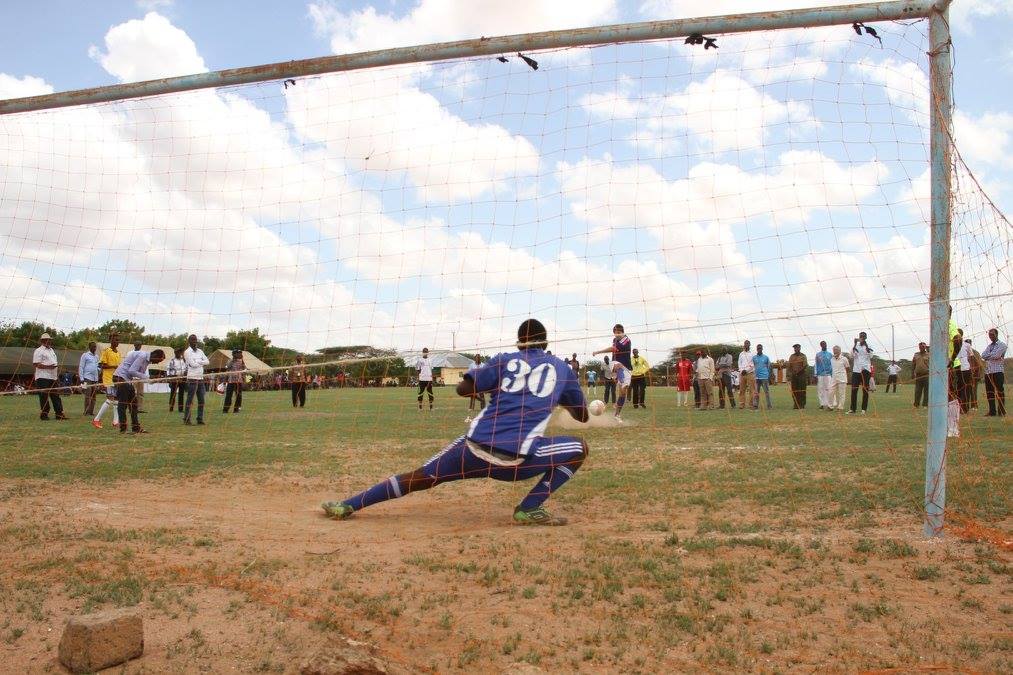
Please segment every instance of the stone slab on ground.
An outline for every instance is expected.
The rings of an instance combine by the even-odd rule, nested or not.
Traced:
[[[117,609],[69,618],[59,645],[59,662],[73,673],[84,673],[98,671],[141,656],[144,648],[142,617],[135,609]]]
[[[322,649],[301,665],[300,675],[389,675],[391,671],[387,664],[382,660],[372,655],[366,644],[347,640],[330,644]]]

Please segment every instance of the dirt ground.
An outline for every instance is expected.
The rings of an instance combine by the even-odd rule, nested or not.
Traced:
[[[63,625],[69,615],[113,606],[136,605],[145,620],[145,654],[115,672],[297,672],[303,661],[339,636],[362,641],[395,672],[503,672],[510,668],[592,672],[777,671],[1010,672],[1013,613],[1008,549],[951,537],[930,541],[917,538],[918,524],[911,516],[880,513],[860,531],[797,515],[775,531],[764,531],[750,505],[723,508],[719,521],[701,508],[616,513],[613,505],[593,502],[558,506],[573,521],[565,528],[521,528],[510,525],[510,493],[503,485],[480,481],[452,485],[376,507],[342,523],[325,520],[317,505],[352,488],[311,477],[272,475],[65,485],[39,481],[0,481],[0,633],[5,672],[61,672],[56,653]]]

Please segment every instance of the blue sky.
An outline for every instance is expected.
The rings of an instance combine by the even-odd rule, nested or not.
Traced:
[[[862,327],[884,345],[893,326],[901,355],[926,336],[927,240],[923,199],[925,156],[924,26],[881,25],[884,49],[844,27],[775,38],[724,36],[719,54],[691,51],[679,42],[546,53],[536,75],[515,58],[505,65],[489,59],[308,79],[285,91],[275,83],[80,111],[0,119],[0,182],[11,191],[0,213],[9,225],[0,265],[10,279],[2,314],[8,320],[36,319],[71,328],[126,313],[159,330],[210,332],[260,326],[279,344],[307,349],[362,340],[383,346],[498,349],[529,312],[547,319],[559,341],[557,351],[588,354],[621,320],[653,361],[680,342],[752,339],[786,355],[792,342],[845,341]],[[29,3],[12,3],[4,12],[19,31],[0,48],[0,98],[389,46],[574,26],[736,11],[742,4],[723,2],[472,3],[420,0],[385,3],[158,2],[52,3],[44,13]],[[1008,154],[1013,148],[1013,53],[1002,37],[1013,24],[1008,4],[978,0],[955,11],[957,143],[968,165],[1000,208],[1010,204]],[[980,298],[959,305],[973,334],[1009,321],[1010,253],[1009,228],[967,180],[956,223],[955,296]],[[67,161],[61,142],[83,155]],[[788,4],[753,3],[756,10]]]

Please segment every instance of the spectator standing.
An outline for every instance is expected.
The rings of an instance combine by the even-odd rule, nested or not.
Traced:
[[[911,367],[911,376],[914,383],[914,407],[928,406],[929,361],[929,353],[927,345],[923,342],[919,342],[919,351],[912,356]]]
[[[136,407],[138,413],[147,413],[146,409],[144,406],[145,383],[148,379],[148,374],[147,373],[144,378],[135,382],[133,386],[136,392]],[[141,351],[143,346],[142,342],[136,341],[134,344],[134,351]]]
[[[833,377],[832,354],[827,349],[827,343],[821,340],[820,345],[821,350],[814,356],[814,371],[817,381],[817,391],[820,409],[830,409],[830,398],[833,387]]]
[[[989,410],[987,416],[1006,416],[1004,384],[1004,361],[1008,345],[998,340],[998,331],[995,327],[987,331],[990,343],[985,349],[983,353],[985,387]]]
[[[688,405],[688,393],[691,387],[693,374],[693,364],[684,354],[680,354],[680,358],[676,364],[677,386],[677,406],[682,406],[684,407]]]
[[[227,367],[226,388],[223,410],[223,414],[228,412],[234,396],[235,400],[233,408],[233,413],[240,412],[242,404],[243,380],[243,373],[246,369],[242,350],[235,348],[232,352],[232,359]]]
[[[296,364],[289,369],[289,377],[292,405],[300,408],[305,407],[307,382],[306,371],[306,367],[304,364],[304,358],[301,354],[296,357]]]
[[[756,387],[755,368],[753,362],[753,355],[751,351],[751,344],[749,340],[745,340],[743,344],[743,348],[738,357],[737,365],[739,373],[739,401],[740,409],[755,408],[754,401],[756,397]]]
[[[204,425],[204,414],[206,387],[204,380],[204,368],[209,364],[209,360],[199,345],[195,333],[188,336],[188,345],[183,354],[183,358],[186,368],[186,374],[187,396],[183,420],[185,425],[191,425],[193,399],[197,397],[197,425]]]
[[[79,362],[78,377],[83,388],[84,400],[84,407],[83,414],[92,417],[95,413],[95,402],[98,392],[99,372],[99,358],[97,354],[97,344],[92,340],[88,345],[88,349],[83,353]]]
[[[477,401],[480,411],[485,408],[485,394],[482,392],[477,392],[469,397],[469,414],[465,421],[468,422],[472,421],[471,413],[474,409]],[[477,354],[474,358],[473,363],[469,365],[467,372],[471,377],[474,382],[476,378],[476,371],[481,368],[481,356]]]
[[[713,386],[716,369],[714,359],[710,356],[709,351],[705,348],[702,355],[697,361],[697,375],[701,396],[699,410],[710,410],[713,406]]]
[[[752,356],[753,374],[755,378],[756,387],[751,406],[753,410],[759,409],[759,395],[761,388],[765,395],[767,410],[772,408],[769,390],[769,385],[771,373],[770,360],[768,356],[763,353],[763,346],[759,343],[756,347],[756,355]]]
[[[698,350],[695,354],[696,358],[693,363],[692,378],[692,386],[694,397],[694,409],[700,409],[701,397],[700,384],[698,372],[698,365],[699,361],[702,356],[702,351]]]
[[[182,359],[183,351],[182,347],[174,349],[174,358],[170,359],[166,367],[166,374],[170,390],[169,407],[169,411],[172,412],[174,407],[178,404],[178,412],[183,412],[185,389],[186,362]]]
[[[125,357],[114,373],[114,380],[117,386],[117,399],[120,419],[124,421],[120,428],[121,434],[126,432],[126,420],[128,412],[131,420],[131,428],[133,434],[147,433],[140,425],[138,417],[138,410],[135,387],[137,382],[148,378],[148,368],[150,364],[160,363],[164,358],[164,352],[159,348],[150,353],[140,350],[134,350]]]
[[[719,397],[719,409],[725,409],[725,394],[727,393],[729,404],[732,409],[736,408],[732,374],[734,360],[730,352],[726,348],[725,352],[716,362],[717,373],[716,374]]]
[[[69,419],[64,415],[61,397],[55,388],[58,378],[58,359],[55,351],[51,346],[51,336],[47,333],[43,333],[40,338],[40,346],[36,348],[33,354],[34,378],[33,388],[37,389],[40,405],[40,420],[49,420],[50,402],[55,413],[55,419],[60,420]]]
[[[859,387],[862,391],[862,401],[861,414],[866,414],[869,396],[871,375],[871,358],[873,350],[867,343],[867,334],[863,331],[854,340],[852,352],[851,404],[848,414],[855,414],[857,409],[857,399]]]
[[[597,375],[597,371],[589,369],[586,374],[588,390],[589,396],[594,396],[596,393]]]
[[[566,361],[574,373],[574,374],[579,376],[580,366],[576,353],[573,353],[570,360]]]
[[[632,349],[632,361],[631,395],[633,402],[633,407],[646,409],[646,391],[648,375],[650,366],[646,359],[639,355],[638,349]]]
[[[429,410],[432,411],[434,402],[433,383],[433,369],[432,362],[429,358],[429,352],[428,348],[423,348],[421,358],[416,362],[415,366],[417,373],[419,388],[417,398],[418,408],[420,412],[423,410],[423,393],[428,393]]]
[[[973,361],[971,340],[962,340],[959,346],[958,357],[959,362],[958,381],[958,399],[960,402],[961,413],[967,414],[971,408],[972,374]],[[960,337],[963,338],[963,333],[962,329],[958,329]]]
[[[831,362],[833,386],[828,401],[828,409],[843,410],[844,406],[846,388],[850,380],[850,364],[847,358],[843,355],[840,347],[835,345],[833,349],[833,355]]]
[[[607,404],[611,401],[614,403],[616,399],[616,391],[615,378],[611,366],[609,356],[605,356],[603,360],[604,364],[604,369],[602,374],[604,391],[603,396],[603,402]]]
[[[793,346],[794,353],[789,356],[787,366],[792,397],[793,399],[793,409],[804,409],[807,401],[808,371],[808,366],[807,357],[801,353],[801,345],[796,343]]]
[[[970,349],[970,375],[971,381],[970,388],[968,392],[969,408],[976,410],[978,409],[978,400],[979,384],[983,377],[984,371],[984,362],[980,352],[973,348],[972,340],[968,339],[966,341]]]
[[[106,398],[92,422],[92,427],[102,429],[101,419],[107,409],[112,409],[114,427],[120,427],[120,421],[116,397],[116,388],[113,380],[114,372],[121,362],[122,358],[118,351],[119,337],[117,333],[111,333],[109,337],[110,345],[102,351],[99,360],[102,384],[105,389]]]
[[[897,393],[897,389],[898,377],[901,371],[901,367],[893,360],[887,369],[888,379],[885,393],[890,393],[891,385],[893,388],[893,393]]]

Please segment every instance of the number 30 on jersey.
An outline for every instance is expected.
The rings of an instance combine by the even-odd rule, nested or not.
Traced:
[[[555,369],[551,363],[544,363],[537,366],[533,369],[522,359],[510,359],[506,366],[500,389],[505,393],[518,393],[526,389],[532,394],[538,397],[545,397],[550,395],[555,389],[557,378]]]

